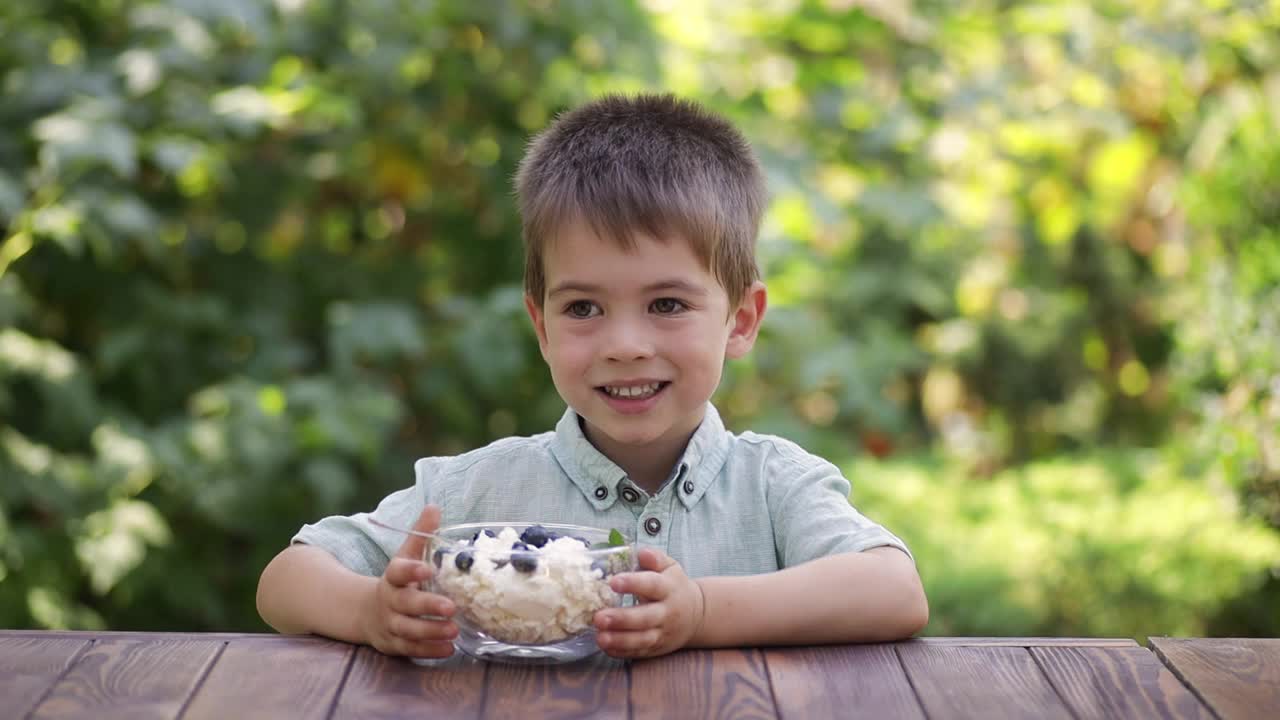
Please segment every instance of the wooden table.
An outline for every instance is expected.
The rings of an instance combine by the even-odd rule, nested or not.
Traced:
[[[881,645],[685,651],[657,659],[626,663],[603,657],[559,668],[485,664],[459,656],[425,667],[370,650],[320,638],[235,634],[102,633],[0,631],[0,718],[350,718],[505,717],[700,718],[775,717],[804,719],[829,717],[906,718],[1280,718],[1280,640],[1151,639],[1151,651],[1130,640],[1027,638],[933,638]]]

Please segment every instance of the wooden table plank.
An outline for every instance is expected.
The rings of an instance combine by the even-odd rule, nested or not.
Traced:
[[[633,719],[681,717],[716,718],[776,718],[776,711],[763,654],[759,650],[745,649],[685,650],[663,657],[632,662],[630,670],[631,682],[629,700]]]
[[[923,710],[911,687],[904,670],[891,644],[879,644],[769,649],[764,655],[780,718],[791,720],[829,717],[858,718],[924,718]]]
[[[1204,639],[1152,638],[1148,640],[1162,661],[1224,720],[1280,717],[1280,639],[1268,638],[1245,639],[1227,638]]]
[[[204,681],[195,692],[183,716],[184,720],[238,718],[326,717],[332,707],[356,649],[354,645],[313,637],[293,637],[284,642],[254,639],[230,640]]]
[[[1039,720],[1059,719],[1069,720],[1072,716],[1027,649],[1022,647],[982,646],[971,647],[938,645],[910,641],[898,644],[896,650],[917,695],[929,717],[1024,718]]]
[[[1034,647],[1030,651],[1058,692],[1078,717],[1104,717],[1109,719],[1182,718],[1198,720],[1211,720],[1213,716],[1194,694],[1166,669],[1152,653],[1141,648]]]
[[[77,630],[51,630],[5,629],[0,631],[0,637],[7,637],[49,639],[63,638],[67,639],[98,640],[110,638],[130,638],[153,639],[161,638],[171,640],[185,639],[192,640],[243,640],[292,642],[298,639],[298,635],[283,635],[276,633],[195,632],[188,632],[112,630],[91,631]]]
[[[396,718],[425,718],[430,717],[479,718],[485,688],[486,664],[457,652],[446,661],[430,661],[419,665],[403,658],[389,657],[369,647],[360,647],[339,698],[333,717],[390,720]]]
[[[33,718],[91,717],[96,718],[172,718],[177,716],[191,693],[224,646],[224,642],[156,639],[152,640],[108,638],[95,642],[53,688],[32,714]]]
[[[15,717],[25,717],[64,674],[93,643],[90,637],[49,637],[33,634],[22,634],[6,631],[0,634],[0,696],[3,700],[3,711]]]
[[[494,664],[489,668],[485,696],[484,718],[544,718],[548,719],[593,718],[628,718],[628,669],[625,662],[599,654],[584,661],[559,666],[515,665]]]
[[[1060,637],[924,637],[911,640],[912,644],[959,646],[1024,647],[1074,646],[1089,647],[1141,647],[1133,638],[1082,638]]]

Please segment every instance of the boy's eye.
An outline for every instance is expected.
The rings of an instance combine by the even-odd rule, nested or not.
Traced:
[[[587,318],[591,317],[597,313],[597,306],[592,302],[584,300],[580,300],[569,303],[565,310],[571,317],[580,318]]]
[[[651,308],[654,312],[664,315],[675,314],[687,308],[686,304],[679,300],[672,298],[660,298],[651,302]]]

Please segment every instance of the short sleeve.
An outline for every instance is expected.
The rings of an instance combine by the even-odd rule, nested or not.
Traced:
[[[359,513],[348,516],[330,516],[311,524],[304,525],[292,539],[291,544],[298,543],[310,545],[326,550],[348,568],[357,573],[370,576],[380,576],[403,542],[404,535],[375,526],[368,521],[369,513]],[[432,498],[430,490],[434,484],[427,480],[435,468],[434,458],[420,460],[415,464],[416,485],[393,493],[382,500],[372,514],[381,522],[394,527],[411,528],[428,502],[440,502]]]
[[[882,526],[860,513],[850,502],[851,484],[833,464],[804,451],[797,446],[780,446],[768,462],[770,516],[773,524],[779,567],[791,567],[822,557],[843,553],[863,551],[882,546],[895,547],[912,557],[904,542]]]

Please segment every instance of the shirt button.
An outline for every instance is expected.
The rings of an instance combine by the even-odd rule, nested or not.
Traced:
[[[661,530],[661,522],[656,518],[651,517],[645,521],[644,525],[646,532],[652,536],[656,536]]]
[[[596,498],[602,500],[608,497],[608,490],[603,486],[597,488],[594,493]]]
[[[638,501],[639,497],[638,493],[630,487],[622,489],[621,494],[624,500],[629,503],[634,503]]]
[[[694,483],[690,480],[686,480],[683,485],[683,489],[686,494],[692,494],[695,488]]]

